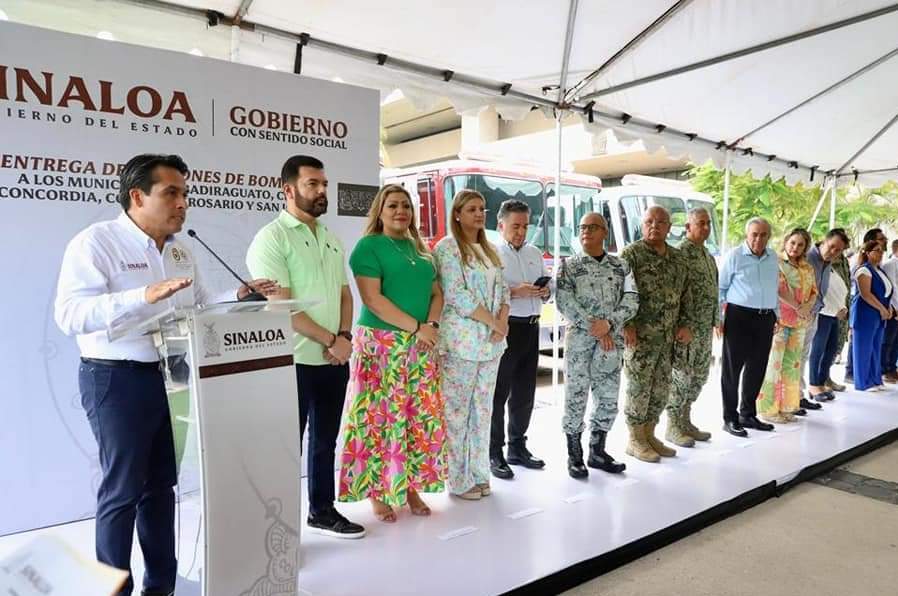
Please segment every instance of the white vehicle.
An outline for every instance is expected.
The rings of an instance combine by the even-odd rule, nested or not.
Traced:
[[[607,250],[612,253],[617,253],[629,244],[642,238],[642,216],[651,206],[662,206],[671,213],[671,229],[667,240],[670,245],[677,245],[685,236],[685,223],[688,210],[697,207],[705,207],[711,216],[712,227],[711,234],[706,243],[708,250],[715,257],[719,255],[720,235],[716,219],[713,197],[693,190],[688,182],[684,182],[641,175],[626,175],[622,180],[622,187],[605,187],[598,196],[599,210],[608,221],[612,232],[607,241]]]

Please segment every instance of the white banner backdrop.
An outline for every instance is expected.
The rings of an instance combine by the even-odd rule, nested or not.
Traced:
[[[6,287],[0,313],[0,377],[4,382],[0,419],[0,535],[92,516],[99,473],[96,446],[80,404],[77,382],[78,353],[74,339],[63,336],[53,323],[52,308],[59,265],[66,243],[89,223],[117,217],[117,169],[136,153],[180,153],[190,167],[187,228],[192,228],[243,276],[245,250],[256,231],[276,216],[284,201],[279,189],[280,167],[288,156],[299,153],[321,158],[331,183],[329,214],[323,218],[350,250],[362,231],[361,217],[337,215],[337,189],[339,184],[376,185],[378,181],[379,92],[219,61],[0,22],[0,252],[0,275]],[[211,290],[221,290],[237,286],[224,269],[186,236]]]

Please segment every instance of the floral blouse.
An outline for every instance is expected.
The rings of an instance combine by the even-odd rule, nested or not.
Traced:
[[[506,340],[494,343],[490,341],[491,329],[484,324],[470,317],[478,306],[482,306],[497,316],[503,305],[510,303],[510,293],[500,269],[489,275],[489,269],[477,259],[463,268],[458,243],[451,237],[445,237],[435,247],[434,254],[444,298],[444,302],[438,346],[440,352],[472,361],[487,361],[501,356],[506,347]]]
[[[781,257],[779,265],[780,272],[779,277],[779,293],[788,295],[797,304],[801,306],[816,302],[817,292],[814,268],[805,260],[801,261],[798,267],[794,266],[786,257]],[[807,326],[809,320],[802,320],[799,316],[797,310],[780,298],[780,324],[786,327],[798,328]]]

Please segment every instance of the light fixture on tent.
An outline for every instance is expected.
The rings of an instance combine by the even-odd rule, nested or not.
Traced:
[[[276,71],[279,69],[273,64],[268,64],[264,66],[264,69],[269,70]]]
[[[339,83],[343,83],[345,82],[342,78],[338,76],[334,76],[331,80],[334,82]]]
[[[100,31],[96,34],[96,38],[108,41],[116,41],[115,36],[111,32],[103,30],[104,31]]]
[[[198,48],[195,47],[188,51],[189,54],[200,57],[203,57],[204,55],[203,51]]]
[[[9,19],[7,14],[2,10],[0,10],[0,21],[8,21]]]

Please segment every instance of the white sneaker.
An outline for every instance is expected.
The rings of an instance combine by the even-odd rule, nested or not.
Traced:
[[[867,391],[872,392],[881,392],[885,391],[885,387],[882,385],[879,385],[868,388]]]

